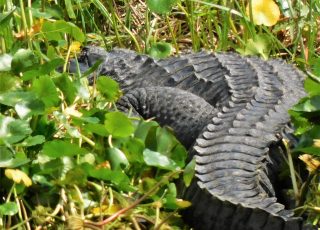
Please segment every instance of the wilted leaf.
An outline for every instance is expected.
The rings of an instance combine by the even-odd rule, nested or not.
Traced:
[[[299,159],[303,161],[306,165],[307,166],[307,170],[311,173],[315,173],[320,167],[320,161],[317,159],[308,154],[304,154],[300,156],[299,155]]]

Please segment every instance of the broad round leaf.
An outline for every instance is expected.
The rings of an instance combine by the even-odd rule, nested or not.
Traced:
[[[115,102],[119,97],[121,93],[120,92],[119,84],[117,82],[110,78],[106,77],[99,77],[96,83],[98,91],[110,102]]]
[[[63,20],[58,20],[60,21],[48,22],[50,21],[45,21],[42,27],[42,31],[48,40],[52,40],[56,41],[63,40],[63,34],[65,33],[70,35],[76,40],[80,42],[82,42],[85,40],[85,36],[78,26],[70,22],[67,22]]]
[[[20,78],[16,76],[12,74],[14,73],[8,72],[1,72],[0,70],[0,93],[9,92],[14,90],[20,86],[21,84]],[[0,61],[1,63],[1,59]]]
[[[21,120],[15,119],[11,117],[6,117],[0,116],[0,143],[2,142],[6,142],[12,144],[22,140],[30,134],[32,133],[32,131],[28,122],[24,120]]]
[[[39,59],[31,50],[23,49],[19,49],[14,55],[12,59],[11,66],[11,70],[16,74],[18,74],[27,70],[34,66],[38,65],[39,63]]]
[[[55,141],[50,141],[45,143],[43,147],[43,154],[53,158],[63,157],[68,156],[72,156],[79,155],[87,153],[86,149],[82,148],[81,149],[78,145],[70,143],[70,142],[59,140],[53,140]]]
[[[39,78],[34,80],[33,83],[32,87],[32,91],[36,93],[38,97],[39,98],[43,101],[46,107],[47,108],[56,106],[59,102],[60,101],[58,92],[55,85],[50,77],[43,75],[45,76],[40,76]]]
[[[171,44],[163,42],[160,42],[153,44],[149,50],[149,55],[153,57],[158,59],[162,58],[166,58],[167,57],[171,54],[172,50],[172,48]]]
[[[179,168],[175,162],[166,156],[158,152],[153,151],[149,149],[145,149],[143,153],[144,160],[146,164],[150,166],[154,166],[162,169],[173,170],[178,170]]]
[[[114,147],[115,148],[108,148],[107,151],[107,158],[109,161],[111,165],[112,170],[121,170],[126,168],[129,164],[129,163],[125,154],[119,149]]]
[[[0,216],[6,215],[8,216],[12,216],[18,213],[18,207],[16,203],[14,202],[7,202],[7,203],[0,205]]]
[[[112,136],[117,137],[126,137],[130,136],[133,132],[134,131],[134,127],[130,119],[124,114],[120,112],[110,112],[105,115],[105,126],[107,130]]]
[[[175,0],[147,0],[147,5],[149,9],[153,12],[160,14],[162,14],[169,13],[174,5],[177,1]]]

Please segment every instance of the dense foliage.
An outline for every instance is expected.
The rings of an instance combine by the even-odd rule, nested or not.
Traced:
[[[89,86],[86,78],[97,66],[84,73],[67,74],[69,60],[77,56],[81,46],[92,44],[104,46],[108,49],[118,46],[144,52],[159,58],[189,50],[197,51],[202,48],[217,51],[233,50],[245,55],[259,55],[263,58],[280,57],[295,63],[309,75],[304,85],[309,95],[290,111],[299,139],[297,147],[286,156],[289,165],[282,174],[292,179],[294,197],[298,206],[296,213],[306,215],[311,223],[318,224],[320,216],[319,184],[320,126],[318,117],[320,110],[320,88],[319,29],[320,3],[316,1],[277,1],[267,0],[247,1],[148,0],[144,2],[136,0],[113,1],[91,0],[0,0],[0,199],[0,228],[16,229],[14,228],[32,229],[46,227],[68,226],[73,229],[89,228],[96,229],[128,228],[141,229],[186,229],[177,212],[191,204],[178,198],[176,181],[180,176],[185,185],[189,184],[193,174],[194,161],[186,165],[187,150],[175,139],[169,127],[161,128],[154,120],[144,121],[127,113],[118,112],[115,104],[121,93],[118,84],[109,78],[99,78],[93,86]]]

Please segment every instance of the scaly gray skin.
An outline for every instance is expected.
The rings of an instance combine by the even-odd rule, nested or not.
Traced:
[[[279,60],[264,61],[255,57],[242,57],[234,53],[219,53],[215,54],[204,52],[194,53],[162,60],[158,60],[126,50],[119,49],[108,52],[96,47],[89,47],[80,60],[81,68],[85,69],[101,58],[103,63],[96,76],[107,75],[118,81],[125,95],[119,102],[119,106],[128,108],[130,106],[144,118],[156,117],[160,124],[173,127],[179,140],[190,149],[190,158],[194,156],[196,160],[196,173],[193,183],[184,193],[184,198],[192,201],[192,207],[184,212],[185,218],[197,229],[212,229],[227,230],[231,229],[254,230],[302,229],[302,220],[293,216],[293,212],[284,209],[284,205],[278,203],[273,185],[273,177],[277,174],[278,166],[276,160],[280,150],[281,133],[290,119],[286,111],[305,95],[302,84],[303,76],[297,69]],[[90,82],[95,80],[91,75]]]

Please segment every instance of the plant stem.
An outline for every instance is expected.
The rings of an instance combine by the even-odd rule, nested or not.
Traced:
[[[288,141],[287,140],[283,140],[283,143],[285,147],[288,157],[288,161],[290,172],[291,179],[294,193],[296,204],[300,203],[299,202],[299,197],[300,197],[295,174],[295,170],[294,168],[292,156],[290,148],[288,145]]]
[[[163,176],[163,178],[158,182],[147,192],[141,197],[135,201],[130,205],[127,207],[120,210],[112,215],[106,219],[100,222],[96,223],[94,223],[90,221],[85,221],[84,224],[87,225],[94,226],[98,227],[99,225],[101,227],[111,222],[117,218],[121,215],[125,213],[136,206],[151,195],[152,194],[160,187],[163,185],[161,184],[167,183],[168,180],[173,177],[177,174],[181,172],[179,171],[173,171],[175,172],[171,172],[168,176]]]

